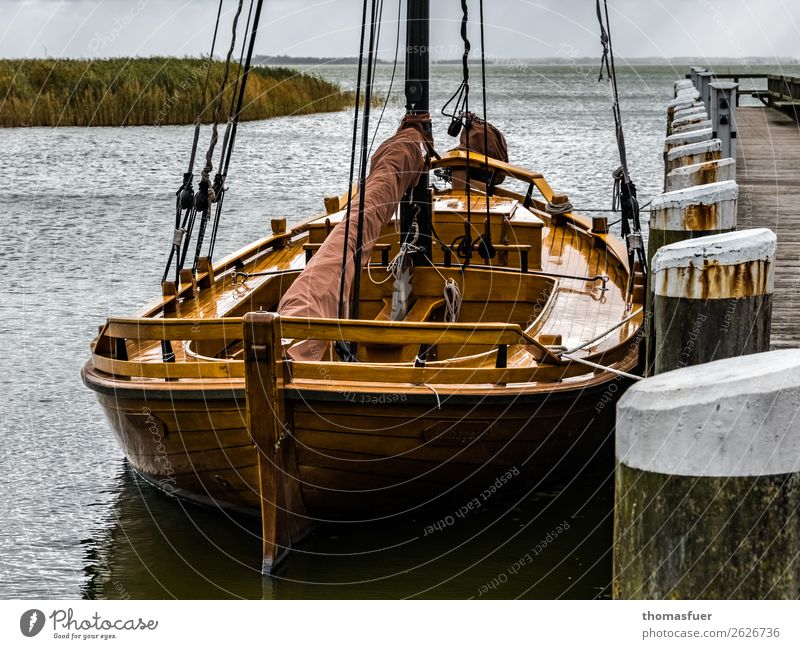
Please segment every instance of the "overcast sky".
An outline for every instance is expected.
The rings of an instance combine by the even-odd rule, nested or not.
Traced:
[[[0,57],[91,57],[200,54],[209,50],[218,0],[0,0]],[[609,0],[615,49],[618,58],[690,56],[698,58],[755,56],[800,58],[800,0]],[[594,0],[486,0],[487,54],[496,59],[597,56],[599,51]],[[262,25],[256,49],[257,53],[299,56],[351,56],[356,54],[361,0],[265,0]],[[433,11],[432,41],[438,48],[434,58],[456,58],[459,48],[460,0],[431,0]],[[384,0],[385,27],[380,55],[388,59],[393,53],[397,0]],[[237,0],[224,0],[228,26]],[[473,48],[478,49],[477,27],[472,32]],[[469,0],[477,17],[478,0]]]

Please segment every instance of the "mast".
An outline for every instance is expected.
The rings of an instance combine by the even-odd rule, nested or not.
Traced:
[[[429,56],[430,34],[429,24],[430,14],[430,0],[407,0],[406,50],[405,67],[406,74],[405,85],[406,107],[408,114],[420,114],[429,112],[429,87],[430,69]],[[412,188],[401,205],[400,215],[401,241],[409,240],[408,236],[412,231],[415,217],[419,231],[419,238],[415,245],[423,248],[424,252],[413,254],[414,265],[428,265],[432,255],[431,222],[432,216],[431,193],[427,174],[425,174],[416,187]]]

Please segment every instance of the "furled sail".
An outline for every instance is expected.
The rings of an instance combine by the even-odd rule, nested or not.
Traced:
[[[389,222],[404,194],[419,181],[420,174],[426,172],[433,145],[428,114],[405,116],[397,132],[380,146],[372,157],[370,171],[365,183],[362,258],[364,264],[369,263],[371,253],[383,227]],[[342,274],[342,253],[345,242],[345,219],[335,227],[281,300],[278,310],[283,316],[337,319],[340,285],[343,280],[345,301],[349,301],[355,271],[353,258],[356,248],[358,217],[357,213],[358,195],[351,200],[351,221],[348,233],[348,264]],[[326,348],[321,344],[309,341],[289,349],[289,354],[296,360],[320,360]]]
[[[467,150],[487,155],[488,157],[508,163],[508,151],[506,139],[500,130],[492,124],[483,120],[472,113],[468,113],[465,117],[467,128],[462,129],[458,150]],[[493,184],[498,186],[504,178],[503,174],[495,173]],[[476,177],[481,175],[479,171],[473,169],[472,174]]]

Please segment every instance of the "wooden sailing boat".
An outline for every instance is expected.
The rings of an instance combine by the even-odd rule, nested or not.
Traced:
[[[422,506],[442,506],[501,486],[510,492],[571,474],[610,440],[614,396],[637,365],[645,280],[628,247],[609,232],[604,218],[589,219],[573,211],[566,196],[553,190],[542,174],[478,152],[467,129],[463,147],[433,160],[428,117],[428,0],[408,0],[407,117],[397,134],[376,152],[369,177],[360,179],[359,192],[325,200],[325,211],[287,229],[283,220],[274,221],[269,235],[217,263],[200,256],[194,270],[182,270],[177,283],[165,281],[163,296],[136,318],[111,318],[101,327],[82,377],[95,391],[128,460],[140,475],[170,493],[202,503],[261,514],[264,536],[264,573],[270,573],[316,518],[378,516]],[[486,144],[491,127],[460,112],[455,119],[467,119]],[[428,167],[449,180],[445,188],[430,187]],[[521,192],[499,186],[502,176],[522,183]],[[340,270],[330,263],[337,256],[346,262]]]

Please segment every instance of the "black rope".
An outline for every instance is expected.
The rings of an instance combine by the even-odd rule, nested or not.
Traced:
[[[359,319],[360,283],[362,256],[365,200],[370,110],[373,86],[372,63],[375,56],[375,40],[377,28],[376,24],[377,14],[377,0],[372,0],[370,35],[367,63],[367,77],[365,82],[364,105],[361,133],[361,152],[359,182],[359,203],[357,217],[357,234],[354,267],[353,301],[351,311],[352,319]],[[351,347],[355,346],[351,342]]]
[[[601,10],[600,0],[596,0],[596,9],[601,32],[600,38],[603,49],[599,81],[603,79],[603,70],[605,69],[612,87],[613,100],[612,108],[615,124],[615,132],[621,166],[614,173],[614,190],[612,200],[612,209],[619,209],[622,213],[621,232],[627,243],[629,265],[632,271],[635,258],[639,259],[643,272],[647,274],[647,262],[643,247],[641,232],[640,213],[635,186],[630,177],[620,104],[607,0],[603,0],[604,10]],[[632,290],[634,278],[633,272],[631,272],[629,282],[629,294]]]
[[[370,145],[370,155],[371,155],[381,124],[393,90],[395,80],[399,54],[399,49],[401,29],[401,16],[402,0],[398,0],[398,10],[397,19],[396,40],[394,58],[392,71],[388,89],[377,123],[373,132],[373,136]],[[381,10],[382,13],[382,5]]]
[[[342,275],[339,288],[338,315],[340,319],[344,317],[344,280],[347,267],[349,247],[349,234],[353,192],[352,190],[355,170],[356,146],[357,142],[361,87],[367,14],[367,0],[363,0],[361,31],[359,51],[359,63],[358,63],[352,138],[348,188],[348,198],[345,216],[344,239],[342,258]]]
[[[483,124],[484,180],[486,187],[485,203],[486,207],[486,221],[483,236],[479,246],[479,254],[484,259],[492,259],[495,255],[495,250],[491,240],[490,201],[489,195],[491,188],[491,180],[488,161],[488,129],[489,125],[487,117],[487,90],[486,77],[484,11],[484,2],[480,0],[479,6],[481,53],[481,61]]]
[[[202,172],[202,179],[208,182],[210,173],[213,169],[212,157],[218,141],[218,127],[221,120],[221,108],[228,82],[231,59],[235,46],[238,21],[243,7],[243,0],[238,0],[237,9],[232,22],[232,31],[231,42],[226,57],[224,72],[216,99],[214,109],[214,118],[212,126],[212,137],[206,155],[205,165]]]
[[[219,26],[220,24],[221,12],[224,0],[220,0],[217,13],[212,41],[212,44],[204,82],[201,100],[200,111],[197,118],[199,122],[205,109],[205,104],[207,93],[207,88],[210,76],[210,72],[213,62],[213,58]]]
[[[229,168],[231,158],[239,123],[244,106],[244,99],[246,86],[252,66],[252,58],[263,4],[263,0],[258,0],[252,26],[244,69],[238,88],[238,95],[236,107],[233,118],[233,122],[230,142],[226,151],[225,162],[222,172],[224,178],[226,178]]]
[[[464,265],[468,265],[471,258],[472,249],[471,226],[471,189],[469,159],[470,149],[470,141],[469,136],[471,121],[466,118],[464,126],[467,145],[466,150],[466,185],[467,217],[464,227],[464,237],[459,248],[460,255],[464,260]],[[468,60],[471,47],[468,37],[468,5],[467,0],[461,0],[462,11],[461,36],[464,46],[464,51],[462,57],[463,97],[463,109],[465,114],[469,114],[469,67]]]
[[[218,200],[208,253],[208,257],[212,259],[226,191],[225,186],[241,114],[243,110],[246,86],[252,66],[252,58],[263,4],[263,0],[258,0],[249,35],[249,43],[243,71],[241,77],[237,79],[232,98],[236,96],[236,106],[229,119],[230,137],[226,137],[221,154],[221,159],[220,163]],[[250,13],[253,7],[253,0],[251,0],[242,52],[247,41],[247,31],[250,27]],[[240,54],[239,68],[242,68],[242,55]],[[224,156],[224,163],[221,161]]]
[[[224,0],[219,1],[211,49],[209,55],[199,108],[195,121],[193,139],[187,171],[184,173],[182,183],[176,193],[176,206],[175,229],[171,246],[162,279],[162,284],[166,281],[174,259],[175,262],[175,281],[177,286],[180,280],[180,272],[183,266],[181,262],[181,248],[187,232],[186,228],[191,212],[194,208],[193,174],[202,120],[202,115],[204,111],[210,72],[212,67],[222,8]]]
[[[250,32],[250,27],[254,2],[250,0],[247,19],[244,32],[245,36],[242,41],[238,65],[240,73],[236,78],[232,91],[225,136],[223,140],[218,168],[214,183],[214,192],[217,197],[211,237],[209,242],[208,257],[212,258],[217,236],[226,191],[225,182],[227,174],[225,163],[229,155],[231,138],[234,122],[236,118],[236,103],[238,91],[243,77],[242,67],[248,40],[247,36]]]
[[[232,30],[231,43],[227,52],[223,77],[215,100],[211,139],[206,153],[205,164],[201,173],[201,179],[198,192],[195,196],[195,206],[201,217],[194,259],[191,272],[196,273],[207,226],[210,219],[210,206],[217,198],[212,187],[210,187],[210,173],[213,169],[212,159],[219,137],[218,128],[221,117],[221,109],[229,77],[231,58],[235,48],[237,27],[243,4],[243,0],[239,0],[232,24]],[[214,187],[219,187],[215,177]]]
[[[237,75],[231,95],[231,100],[228,114],[230,119],[233,119],[235,112],[235,108],[239,85],[243,76],[243,66],[245,51],[248,41],[247,35],[250,35],[250,26],[254,4],[254,0],[250,0],[246,24],[244,32],[245,36],[242,40],[242,45],[238,62],[240,74]]]

